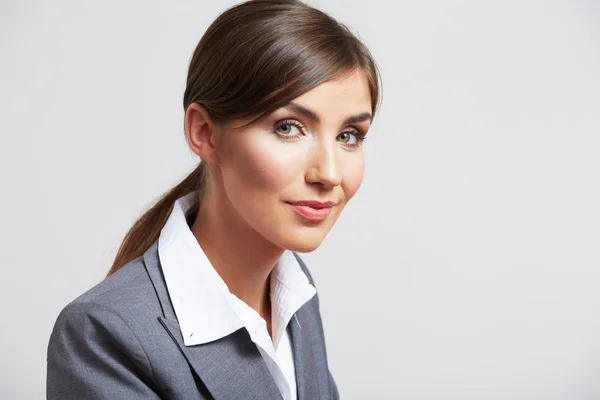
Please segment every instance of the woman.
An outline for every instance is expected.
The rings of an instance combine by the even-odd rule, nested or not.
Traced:
[[[107,278],[64,308],[57,319],[48,347],[47,394],[52,399],[84,398],[129,399],[169,398],[188,399],[338,399],[337,387],[328,369],[318,297],[310,274],[296,252],[308,252],[317,248],[361,183],[364,169],[363,141],[375,113],[379,96],[378,73],[369,51],[349,30],[322,12],[294,0],[247,1],[226,11],[213,22],[198,44],[190,64],[184,98],[185,132],[189,147],[202,159],[197,168],[137,221],[125,237]]]

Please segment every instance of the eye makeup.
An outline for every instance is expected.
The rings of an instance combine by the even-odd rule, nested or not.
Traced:
[[[272,132],[277,135],[283,140],[298,140],[301,135],[305,133],[306,128],[302,123],[295,119],[283,119],[275,123],[272,128]],[[344,130],[335,137],[338,138],[343,135],[351,135],[355,137],[355,141],[351,143],[345,142],[340,142],[345,148],[354,149],[360,147],[366,139],[366,133],[354,127],[350,127],[351,129]],[[293,127],[297,128],[300,134],[291,135],[285,132],[291,132]]]

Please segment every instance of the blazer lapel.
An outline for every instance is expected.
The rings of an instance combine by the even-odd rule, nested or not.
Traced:
[[[311,327],[312,326],[310,318],[306,311],[306,307],[302,306],[289,323],[294,359],[298,397],[298,400],[307,400],[318,399],[320,395],[319,386],[319,378],[313,348],[310,337]]]
[[[211,394],[216,400],[243,399],[283,399],[261,355],[256,346],[251,340],[248,333],[245,329],[241,329],[230,335],[214,342],[193,346],[185,346],[183,340],[178,323],[159,316],[159,320],[179,347],[190,365]]]
[[[158,242],[156,241],[143,255],[145,266],[154,287],[163,311],[163,315],[157,318],[180,349],[182,353],[194,371],[208,390],[213,398],[217,400],[261,400],[282,399],[281,394],[256,345],[252,342],[246,329],[240,329],[232,334],[214,342],[193,346],[185,346],[178,322],[168,294],[158,255]]]

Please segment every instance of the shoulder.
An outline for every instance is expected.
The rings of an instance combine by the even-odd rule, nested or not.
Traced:
[[[78,310],[90,308],[105,308],[125,317],[131,314],[145,313],[144,310],[154,313],[160,312],[160,306],[151,280],[144,265],[143,257],[138,257],[130,262],[108,277],[72,301],[62,310],[61,314],[68,314],[70,310]]]
[[[148,327],[149,314],[156,318],[158,306],[150,280],[141,258],[131,262],[112,275],[65,306],[56,319],[47,347],[47,398],[116,398],[124,395],[123,388],[127,386],[127,398],[150,398],[154,392],[155,379],[150,361],[140,339]]]
[[[150,279],[146,271],[142,256],[125,265],[115,273],[67,304],[60,312],[54,325],[50,343],[66,335],[73,335],[82,336],[83,328],[90,330],[102,330],[106,332],[113,330],[121,332],[133,331],[141,321],[147,320],[147,317],[160,315],[161,309]],[[94,336],[86,336],[90,338]]]
[[[107,305],[118,302],[119,298],[130,293],[130,289],[138,287],[143,287],[148,278],[143,263],[142,256],[133,260],[108,277],[73,300],[70,304],[95,302],[96,303],[102,303]]]
[[[63,382],[64,376],[78,376],[90,368],[117,368],[127,360],[131,360],[141,370],[149,371],[149,362],[139,339],[140,334],[146,327],[150,314],[155,318],[160,312],[160,307],[141,257],[130,262],[118,271],[66,305],[60,312],[53,327],[47,347],[47,359],[49,375],[53,381]]]

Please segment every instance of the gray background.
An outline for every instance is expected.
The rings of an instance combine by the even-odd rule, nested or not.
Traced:
[[[384,76],[384,105],[367,141],[367,170],[364,184],[320,249],[305,256],[320,291],[331,368],[344,399],[600,399],[600,3],[593,1],[340,1],[311,1],[349,25],[371,47]],[[2,329],[0,335],[0,398],[43,398],[45,387],[45,351],[52,326],[60,308],[103,278],[127,229],[150,203],[192,169],[196,161],[184,142],[182,100],[187,65],[194,47],[209,23],[232,2],[202,1],[31,1],[0,2],[0,169],[1,179]]]

